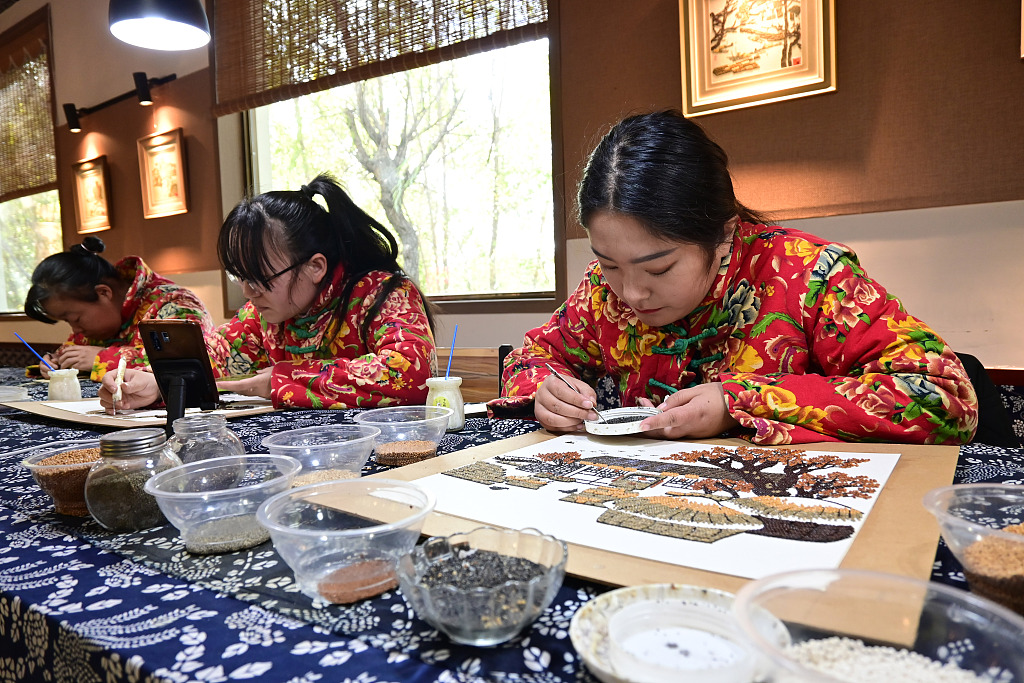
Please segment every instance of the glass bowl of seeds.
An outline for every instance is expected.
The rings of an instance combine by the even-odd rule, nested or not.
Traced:
[[[378,595],[397,586],[395,568],[398,560],[410,551],[418,539],[425,520],[435,507],[435,495],[413,483],[382,478],[367,477],[310,484],[283,492],[267,500],[259,509],[257,519],[270,533],[275,548],[292,570],[299,589],[312,599],[335,604],[348,604]]]
[[[56,441],[10,452],[9,456],[22,458],[21,464],[31,472],[37,484],[52,499],[56,513],[71,516],[86,517],[90,514],[85,501],[85,483],[91,468],[100,458],[99,438],[76,441]]]
[[[940,526],[942,537],[962,566],[969,587],[972,592],[997,602],[1024,616],[1024,485],[996,484],[962,484],[937,488],[926,494],[923,501],[925,508],[935,516]]]
[[[167,520],[177,528],[187,551],[199,555],[233,552],[256,546],[269,540],[269,533],[256,519],[257,508],[269,498],[290,488],[293,479],[303,467],[297,460],[288,456],[264,454],[246,454],[205,459],[164,470],[146,481],[144,491],[154,497]]]
[[[375,459],[378,464],[391,467],[403,466],[434,457],[438,446],[447,429],[449,417],[455,412],[452,408],[440,406],[397,406],[369,410],[355,415],[354,420],[357,424],[373,426],[382,432],[377,438],[375,448]]]
[[[398,579],[404,596],[418,616],[457,643],[478,646],[493,646],[510,640],[530,625],[550,604],[563,581],[568,552],[565,542],[531,528],[516,530],[487,527],[480,527],[469,532],[430,538],[400,560],[398,567]]]
[[[302,470],[293,481],[294,486],[333,480],[353,478],[361,475],[362,469],[370,457],[380,430],[375,426],[359,424],[336,424],[283,431],[267,437],[260,443],[269,453],[294,457],[302,463]]]
[[[961,682],[1024,681],[1024,618],[985,598],[942,584],[881,572],[839,569],[789,571],[749,582],[736,593],[734,608],[737,623],[749,643],[768,663],[768,680],[798,683],[873,683],[880,680],[930,683],[938,681]],[[790,637],[780,639],[771,621],[757,616],[766,612],[782,622]]]

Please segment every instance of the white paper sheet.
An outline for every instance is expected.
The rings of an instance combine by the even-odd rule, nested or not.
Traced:
[[[571,543],[750,579],[801,568],[830,568],[839,566],[897,462],[900,454],[838,453],[806,451],[802,461],[818,458],[864,459],[859,465],[811,470],[805,474],[821,484],[833,476],[857,478],[851,490],[864,497],[835,496],[815,499],[792,495],[775,497],[772,509],[800,506],[803,522],[751,510],[749,502],[769,500],[755,491],[738,490],[747,486],[737,474],[706,463],[665,460],[674,454],[712,451],[713,446],[636,438],[612,439],[573,434],[546,441],[454,471],[488,480],[482,483],[442,473],[416,481],[437,496],[437,511],[507,528],[533,527]],[[784,465],[776,464],[751,477],[760,487],[770,480],[781,486]],[[560,465],[546,464],[536,456],[577,452],[579,461]],[[681,499],[683,507],[702,504],[713,510],[731,512],[704,517],[712,521],[702,524],[700,513],[686,508],[673,518]],[[833,509],[860,519],[835,520],[803,509],[811,506]],[[831,537],[850,534],[839,540],[813,541],[779,537],[808,531]],[[709,543],[665,534],[724,534],[731,528],[735,533]],[[717,486],[723,487],[712,496],[700,486]],[[515,481],[537,486],[532,488],[511,484],[511,477],[523,478]],[[647,525],[649,532],[627,527],[622,524]],[[622,505],[643,507],[643,511],[615,509]],[[589,500],[594,504],[566,501],[567,497]],[[611,519],[597,520],[609,510]],[[620,498],[606,498],[609,492]],[[693,489],[694,482],[705,482]]]

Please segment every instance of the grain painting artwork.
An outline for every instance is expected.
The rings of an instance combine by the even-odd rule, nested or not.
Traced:
[[[898,460],[898,453],[835,453],[742,446],[730,447],[637,439],[612,445],[591,436],[564,436],[418,480],[437,496],[439,511],[485,523],[514,528],[533,527],[569,542],[675,564],[749,578],[808,567],[838,567]]]

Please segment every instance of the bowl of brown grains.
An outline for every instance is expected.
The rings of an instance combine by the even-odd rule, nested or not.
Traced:
[[[267,500],[258,510],[257,519],[269,532],[276,550],[293,571],[298,588],[309,597],[336,604],[351,603],[380,594],[397,586],[395,567],[398,560],[409,552],[419,538],[423,523],[435,506],[434,495],[413,483],[387,479],[359,478],[318,483],[290,489]]]
[[[79,441],[59,441],[41,444],[9,453],[9,455],[22,458],[21,464],[30,470],[37,484],[53,501],[55,511],[60,514],[81,517],[88,517],[89,513],[85,500],[85,482],[91,468],[100,458],[99,439],[88,439]]]
[[[944,540],[962,566],[971,591],[1005,606],[1024,616],[1024,486],[1004,484],[962,484],[937,488],[926,494],[922,503],[938,520]]]
[[[279,432],[267,437],[260,443],[269,453],[294,457],[302,464],[302,470],[293,481],[293,486],[361,476],[362,469],[370,457],[380,430],[374,426],[357,424],[337,424],[309,427]]]
[[[840,569],[790,571],[751,581],[737,591],[733,610],[742,635],[768,665],[767,680],[797,683],[873,683],[880,681],[907,683],[991,683],[995,681],[1024,681],[1024,619],[1008,609],[975,594],[946,585],[888,573]],[[781,622],[790,637],[781,639],[771,621],[757,617],[767,612]]]
[[[353,419],[357,424],[373,426],[381,431],[375,446],[375,459],[378,464],[393,467],[406,465],[434,457],[438,446],[447,429],[449,417],[454,413],[452,408],[440,406],[399,406],[373,409],[357,414]]]
[[[549,606],[562,583],[569,550],[564,542],[532,528],[516,530],[487,527],[480,527],[469,532],[442,537],[431,537],[399,562],[398,577],[403,595],[418,616],[457,643],[479,646],[492,646],[508,641],[525,629]]]

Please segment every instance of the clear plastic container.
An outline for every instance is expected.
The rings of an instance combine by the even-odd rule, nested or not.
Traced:
[[[95,520],[108,530],[120,532],[138,531],[161,525],[167,522],[155,498],[144,490],[146,482],[157,473],[183,464],[168,446],[165,431],[159,427],[126,430],[102,436],[100,440],[100,460],[91,468],[85,483],[85,499],[88,510]]]
[[[428,388],[428,394],[425,405],[450,408],[455,412],[449,417],[447,431],[453,431],[461,430],[464,425],[464,401],[460,388],[462,377],[448,376],[450,377],[433,377],[426,380]]]
[[[50,371],[48,383],[48,400],[55,401],[64,401],[79,400],[82,398],[81,387],[78,377],[78,370],[73,368]]]
[[[154,496],[167,518],[178,530],[188,552],[199,555],[237,551],[261,544],[270,538],[269,533],[256,519],[256,511],[265,500],[289,488],[302,466],[297,460],[287,456],[255,454],[228,456],[198,461],[164,471],[150,478],[145,485],[145,490]]]
[[[185,464],[216,457],[243,455],[245,451],[243,443],[235,433],[228,428],[226,419],[223,415],[199,414],[186,416],[175,420],[172,425],[174,434],[168,440],[169,449]]]
[[[434,495],[413,483],[386,479],[359,478],[305,485],[276,495],[264,502],[257,511],[257,519],[270,533],[274,547],[292,570],[299,589],[308,596],[332,603],[347,604],[380,594],[397,586],[395,567],[398,560],[410,552],[418,539],[425,519],[434,509],[436,501]]]

